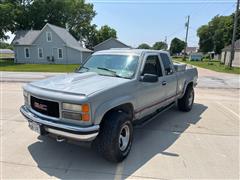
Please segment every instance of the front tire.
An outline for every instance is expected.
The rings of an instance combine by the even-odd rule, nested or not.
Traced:
[[[108,114],[104,117],[103,121],[100,126],[100,130],[99,134],[93,143],[93,146],[96,150],[99,153],[106,159],[113,162],[120,162],[122,161],[126,158],[130,151],[132,143],[133,135],[133,128],[131,120],[127,114],[121,111],[115,111],[117,112],[112,112]]]
[[[192,108],[194,101],[194,90],[192,86],[188,86],[183,97],[182,98],[178,100],[178,106],[179,110],[186,112],[190,111]]]

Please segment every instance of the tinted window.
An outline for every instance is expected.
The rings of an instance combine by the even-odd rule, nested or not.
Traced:
[[[173,74],[173,72],[170,60],[167,54],[161,53],[160,56],[161,57],[165,72],[165,75],[169,75]]]
[[[154,74],[160,76],[162,76],[162,73],[160,64],[158,56],[154,55],[150,55],[152,56],[148,56],[146,60],[142,75],[147,74]]]

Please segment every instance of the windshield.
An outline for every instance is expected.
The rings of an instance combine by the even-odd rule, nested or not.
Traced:
[[[129,79],[133,77],[136,71],[138,64],[138,56],[126,55],[92,55],[88,60],[80,69],[79,72],[95,72],[99,74],[99,75],[112,76],[124,78],[129,78]]]

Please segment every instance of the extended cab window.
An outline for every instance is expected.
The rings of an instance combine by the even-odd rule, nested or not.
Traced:
[[[160,56],[164,67],[165,73],[165,75],[169,75],[173,74],[172,66],[169,58],[167,54],[161,53]]]
[[[159,59],[157,55],[151,55],[147,57],[144,67],[142,74],[142,75],[147,74],[152,74],[160,76],[162,76],[162,73]]]

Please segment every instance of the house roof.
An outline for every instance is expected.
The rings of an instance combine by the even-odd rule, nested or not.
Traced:
[[[92,51],[86,48],[83,48],[77,40],[64,28],[60,27],[50,24],[48,24],[48,26],[65,42],[67,46],[77,50],[88,52],[92,52]]]
[[[186,52],[197,52],[197,49],[199,48],[195,47],[186,47]]]
[[[32,45],[37,38],[41,33],[44,28],[47,26],[53,30],[59,37],[60,38],[65,42],[66,46],[80,51],[88,52],[92,52],[92,51],[86,48],[83,48],[71,34],[64,28],[60,27],[47,23],[42,29],[42,30],[35,30],[21,31],[17,31],[16,35],[12,42],[12,44],[19,45]]]
[[[15,36],[12,42],[12,44],[17,45],[31,45],[33,41],[37,38],[41,31],[39,30],[19,30],[21,31],[17,31]]]
[[[235,49],[240,50],[240,39],[239,39],[235,41]],[[221,50],[223,51],[227,51],[231,50],[231,45],[229,45],[225,47]]]
[[[112,38],[112,37],[100,43],[93,47],[94,48],[98,47],[99,46],[108,42],[108,41],[112,41],[112,40],[117,42],[123,45],[123,46],[127,46],[125,47],[129,48],[131,47],[127,45],[120,41],[115,38]]]

